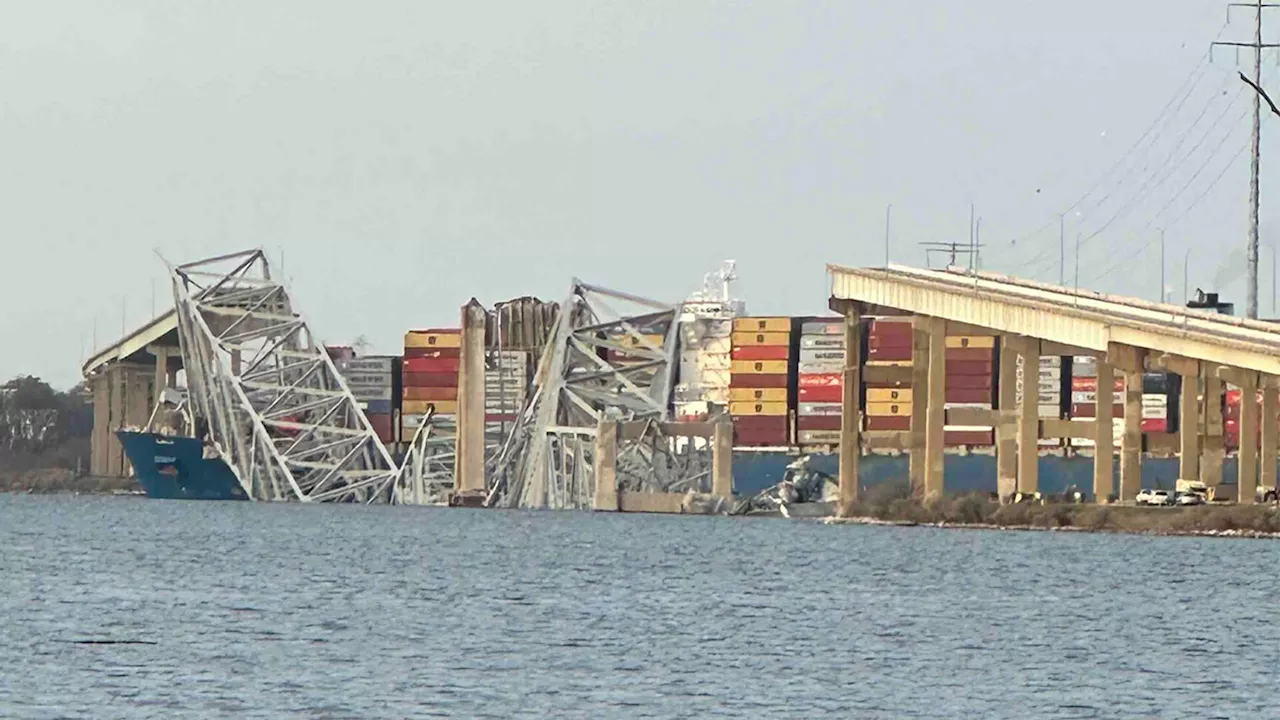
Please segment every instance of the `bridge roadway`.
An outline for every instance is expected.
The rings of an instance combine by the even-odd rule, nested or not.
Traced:
[[[1180,374],[1185,388],[1199,388],[1200,392],[1182,392],[1180,409],[1184,424],[1178,435],[1179,477],[1220,486],[1224,455],[1222,403],[1225,382],[1241,388],[1244,399],[1262,392],[1261,442],[1257,443],[1260,415],[1257,402],[1241,402],[1238,502],[1253,503],[1258,483],[1274,487],[1277,473],[1277,411],[1280,388],[1280,326],[1226,315],[1028,281],[990,273],[967,273],[899,267],[857,268],[829,265],[830,307],[845,317],[846,358],[840,464],[840,514],[848,514],[856,497],[858,459],[863,441],[887,442],[909,450],[911,485],[929,497],[943,492],[944,425],[988,425],[996,428],[998,490],[1002,498],[1038,491],[1039,438],[1087,438],[1094,441],[1094,497],[1101,503],[1115,496],[1113,427],[1110,413],[1086,420],[1039,419],[1036,383],[1024,383],[1022,404],[1015,408],[1016,365],[1020,356],[1026,368],[1037,368],[1040,356],[1072,355],[1097,357],[1099,408],[1113,404],[1113,377],[1124,378],[1124,430],[1120,447],[1119,500],[1132,500],[1141,489],[1141,414],[1142,374],[1145,370]],[[948,333],[999,337],[999,392],[994,409],[945,408],[945,340]],[[891,438],[862,438],[859,400],[863,381],[909,382],[914,388],[910,430]],[[910,368],[865,367],[860,351],[864,316],[905,315],[913,317],[913,362]]]

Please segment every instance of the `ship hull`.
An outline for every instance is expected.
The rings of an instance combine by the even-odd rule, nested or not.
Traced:
[[[196,500],[248,500],[234,474],[221,459],[204,458],[202,443],[194,438],[166,436],[152,433],[120,431],[117,435],[143,489],[149,498]]]
[[[798,451],[785,449],[753,450],[736,448],[733,461],[734,490],[737,495],[753,495],[781,482],[787,465],[799,458]],[[995,455],[985,454],[947,454],[944,459],[944,490],[949,494],[997,492]],[[1077,491],[1091,497],[1093,488],[1093,458],[1089,456],[1065,457],[1050,455],[1039,458],[1039,488],[1043,494],[1059,494]],[[895,455],[863,455],[859,463],[860,486],[866,487],[893,481],[905,482],[909,476],[909,457],[905,454]],[[1179,459],[1164,457],[1144,457],[1142,461],[1142,487],[1173,489],[1179,476]],[[838,473],[838,456],[834,454],[815,454],[810,456],[810,468],[836,477]],[[1228,457],[1224,463],[1224,478],[1229,485],[1235,476],[1235,457]],[[1113,487],[1118,489],[1118,461]]]

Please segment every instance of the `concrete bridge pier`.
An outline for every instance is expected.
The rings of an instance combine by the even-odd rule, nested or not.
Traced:
[[[927,370],[927,390],[925,436],[925,476],[924,499],[940,496],[944,491],[945,434],[946,328],[943,318],[929,317],[926,322],[928,330],[929,346]]]
[[[1278,425],[1278,402],[1280,402],[1276,384],[1278,378],[1274,376],[1262,376],[1261,437],[1261,459],[1259,481],[1262,486],[1268,488],[1275,488],[1277,480],[1277,463],[1280,459],[1277,455],[1277,437],[1280,432]]]
[[[1018,458],[1017,491],[1025,496],[1039,492],[1039,413],[1038,373],[1040,352],[1039,341],[1031,338],[1019,338],[1015,343],[1024,368],[1024,379],[1022,403],[1018,409],[1017,428],[1017,452]]]
[[[1200,455],[1201,425],[1198,420],[1200,413],[1200,374],[1199,363],[1195,363],[1194,372],[1180,373],[1181,389],[1179,407],[1179,479],[1195,481],[1200,479]]]
[[[1198,430],[1201,438],[1200,479],[1210,488],[1220,486],[1223,480],[1223,463],[1225,459],[1224,427],[1222,410],[1223,394],[1223,381],[1206,367],[1202,372],[1202,380],[1204,389],[1199,416]]]
[[[1001,503],[1011,502],[1017,491],[1018,463],[1017,458],[1017,385],[1018,355],[1015,339],[1006,335],[1000,337],[998,391],[998,406],[995,425],[997,460],[997,493]],[[1038,373],[1023,367],[1023,386],[1038,381]]]
[[[843,330],[845,345],[845,363],[842,380],[842,417],[839,450],[839,468],[838,472],[839,498],[836,515],[843,518],[852,517],[858,492],[859,472],[859,462],[861,451],[861,423],[862,307],[857,303],[845,303],[841,309],[844,317]]]
[[[1114,404],[1114,370],[1112,365],[1104,359],[1098,359],[1097,366],[1096,412],[1093,424],[1094,456],[1094,475],[1093,479],[1095,502],[1106,504],[1115,493],[1114,472],[1114,442],[1112,408]]]

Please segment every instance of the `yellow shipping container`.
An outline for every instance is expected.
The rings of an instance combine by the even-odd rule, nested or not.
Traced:
[[[730,388],[730,401],[746,403],[761,402],[787,402],[787,388]]]
[[[461,333],[454,333],[409,332],[405,334],[404,348],[461,348]]]
[[[731,373],[745,375],[756,374],[786,374],[788,371],[788,361],[784,360],[753,361],[743,360],[734,360],[732,363]]]
[[[786,332],[733,332],[732,337],[732,344],[736,347],[761,346],[788,346],[790,342],[790,333]]]
[[[436,414],[452,415],[457,413],[458,405],[458,401],[437,401],[415,400],[402,400],[402,413],[407,414],[425,414],[428,410],[429,406],[434,405]]]
[[[902,389],[894,388],[868,388],[866,391],[867,403],[912,403],[912,390],[909,388]]]
[[[897,416],[910,416],[911,410],[911,402],[868,402],[866,406],[868,416],[882,417]]]
[[[946,339],[946,348],[952,348],[993,349],[995,337],[987,336],[948,336]]]
[[[788,412],[788,406],[786,402],[730,402],[729,407],[730,414],[736,416],[786,416]]]
[[[787,317],[751,317],[749,318],[735,318],[733,322],[733,331],[738,332],[770,332],[791,333],[791,319]]]

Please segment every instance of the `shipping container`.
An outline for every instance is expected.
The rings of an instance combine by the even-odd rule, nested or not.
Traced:
[[[788,362],[784,360],[754,361],[736,361],[732,362],[732,374],[737,375],[786,375],[788,371]]]
[[[788,388],[788,374],[782,374],[732,374],[730,381],[730,388]]]
[[[840,415],[801,415],[797,417],[797,430],[840,430],[842,426],[842,419]]]
[[[948,359],[945,364],[945,375],[950,376],[985,376],[989,377],[993,375],[995,366],[994,362],[990,360],[984,361],[952,361]]]
[[[731,400],[729,404],[729,411],[731,415],[738,416],[786,416],[788,412],[787,402],[736,402]]]
[[[801,386],[798,390],[797,397],[799,402],[843,402],[843,386],[824,386],[820,387],[810,386]]]
[[[458,373],[460,366],[460,358],[411,358],[407,357],[403,362],[403,372],[409,374],[430,373],[434,374],[445,373]]]
[[[804,363],[825,362],[844,363],[846,359],[846,352],[842,349],[833,349],[811,348],[809,349],[802,349],[799,354],[799,361]]]
[[[992,377],[989,375],[954,375],[948,374],[945,379],[945,386],[949,388],[964,389],[991,390],[993,385]]]
[[[458,386],[427,386],[423,387],[415,386],[406,386],[403,390],[403,399],[415,401],[445,401],[458,400]]]
[[[1167,407],[1143,407],[1141,410],[1141,419],[1158,419],[1167,420],[1168,416]]]
[[[866,396],[867,402],[891,402],[908,403],[912,402],[913,392],[912,388],[904,388],[900,389],[870,389],[866,390]]]
[[[733,320],[733,329],[735,333],[742,332],[759,333],[763,332],[776,333],[790,333],[792,328],[792,320],[788,317],[740,317]]]
[[[909,415],[903,416],[867,416],[866,423],[868,431],[905,431],[910,429],[910,423],[911,419]]]
[[[813,387],[843,387],[843,374],[839,372],[834,373],[823,373],[817,374],[801,373],[798,377],[798,384],[800,388]]]
[[[734,437],[734,445],[741,447],[786,447],[791,446],[789,432],[744,430],[735,428]]]
[[[797,409],[798,415],[840,415],[842,412],[842,403],[837,402],[827,403],[799,403]]]
[[[1097,386],[1097,379],[1095,375],[1090,377],[1073,377],[1071,381],[1072,392],[1079,391],[1096,392]],[[1125,393],[1125,386],[1123,378],[1114,379],[1113,393]]]
[[[410,372],[406,371],[403,376],[403,388],[418,387],[458,387],[458,375],[454,373],[432,373]]]
[[[867,346],[870,350],[907,349],[911,349],[913,342],[913,336],[910,332],[903,334],[882,335],[869,337],[867,342]],[[841,338],[841,347],[843,347],[843,338]]]
[[[948,403],[979,403],[989,407],[993,398],[991,390],[952,388],[945,389],[945,401]]]
[[[800,330],[803,335],[843,335],[843,320],[836,319],[829,321],[807,321],[802,323]]]
[[[385,415],[390,416],[393,411],[393,402],[389,400],[372,400],[356,401],[366,416],[375,415]]]
[[[365,414],[372,428],[382,443],[389,444],[395,442],[393,423],[393,419],[390,413],[383,414]]]
[[[404,343],[404,348],[461,348],[461,329],[435,329],[423,331],[411,331],[405,334]]]
[[[458,405],[457,401],[437,401],[405,400],[402,404],[402,412],[408,415],[421,415],[427,413],[432,406],[437,414],[448,415],[452,415],[457,413]]]
[[[966,446],[973,447],[985,447],[994,445],[994,430],[953,430],[944,432],[944,445],[954,447]]]
[[[742,346],[734,348],[731,355],[731,361],[787,361],[790,357],[790,347],[786,345],[775,345],[773,346]]]
[[[451,358],[458,359],[461,355],[461,349],[456,347],[454,348],[432,348],[425,347],[421,348],[404,348],[404,358],[421,358],[428,359]]]
[[[1081,404],[1077,403],[1073,403],[1071,407],[1071,417],[1084,419],[1097,417],[1097,409],[1094,403]],[[1124,404],[1116,404],[1112,406],[1112,418],[1123,418],[1124,408]]]
[[[732,344],[733,348],[764,346],[790,346],[790,332],[734,332],[732,336]]]
[[[812,376],[819,375],[842,374],[845,368],[843,360],[838,362],[811,362],[809,363],[801,362],[797,364],[798,373],[802,376],[807,375]]]
[[[968,362],[981,363],[988,365],[989,369],[993,366],[994,360],[994,352],[988,349],[974,348],[948,348],[945,353],[945,362],[949,365],[956,363]]]
[[[881,417],[882,416],[910,416],[912,411],[912,406],[910,402],[866,402],[866,414],[869,416]]]
[[[798,431],[798,443],[801,445],[826,445],[839,444],[841,431],[837,430],[804,430]]]
[[[872,347],[868,349],[867,358],[870,361],[904,361],[909,364],[912,359],[912,349],[910,344],[904,346],[886,347]]]
[[[972,349],[981,349],[989,351],[994,348],[994,337],[986,336],[948,336],[946,339],[946,348],[951,349],[971,348]]]
[[[1141,422],[1141,429],[1143,433],[1164,432],[1168,432],[1168,423],[1167,419],[1161,418],[1144,418]]]
[[[732,388],[729,395],[731,402],[787,402],[787,388]]]
[[[841,350],[845,349],[845,342],[843,336],[811,335],[813,336],[802,336],[800,342],[800,349],[836,349]]]

